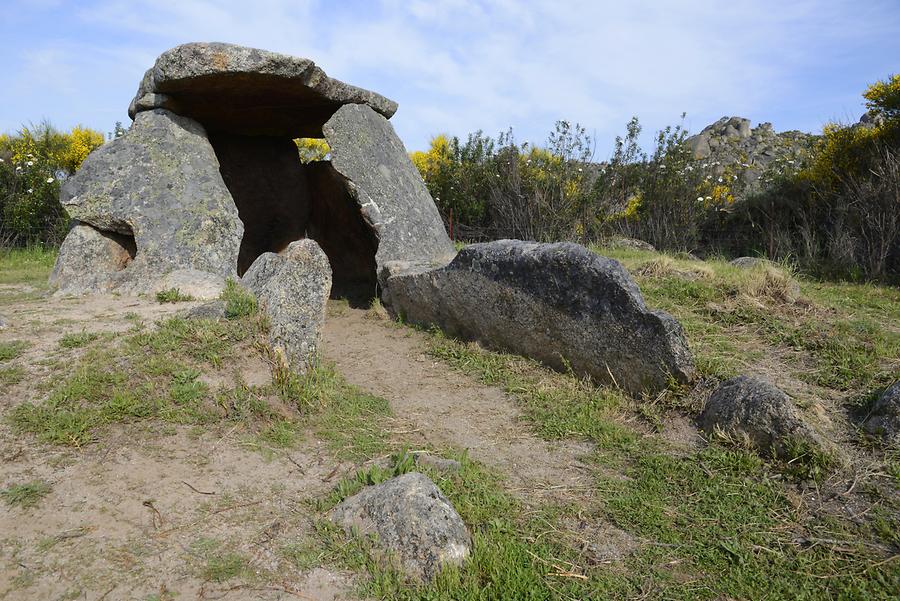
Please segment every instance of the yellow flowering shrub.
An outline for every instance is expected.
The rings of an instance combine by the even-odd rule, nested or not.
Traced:
[[[453,162],[453,155],[448,137],[442,133],[433,137],[430,142],[428,151],[415,151],[409,154],[411,160],[426,182],[430,181],[441,180],[443,175],[447,173],[452,166]]]
[[[67,140],[67,143],[57,158],[60,167],[70,173],[74,173],[79,168],[90,153],[104,143],[104,137],[102,133],[77,124],[68,134],[64,134]]]
[[[326,160],[331,151],[329,145],[324,139],[312,138],[298,138],[293,141],[297,147],[301,162],[306,163],[317,161]]]
[[[895,74],[890,76],[887,80],[878,81],[873,84],[863,93],[863,97],[867,100],[867,108],[874,113],[883,115],[886,117],[891,118],[900,116],[900,74]]]

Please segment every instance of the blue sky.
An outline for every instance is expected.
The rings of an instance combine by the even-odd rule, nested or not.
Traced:
[[[117,120],[128,123],[127,106],[143,73],[161,51],[187,41],[225,41],[313,58],[329,75],[379,92],[400,102],[393,123],[409,149],[423,149],[436,132],[464,135],[479,128],[492,135],[511,126],[520,140],[543,142],[557,118],[580,122],[597,138],[597,159],[606,158],[614,138],[633,114],[639,116],[647,133],[678,120],[687,111],[686,125],[694,132],[723,115],[742,115],[756,122],[771,121],[777,130],[798,129],[817,132],[827,120],[855,121],[864,110],[860,94],[867,84],[900,70],[900,0],[728,0],[526,0],[381,0],[340,2],[307,0],[0,0],[0,133],[46,118],[64,129],[78,123],[109,132]]]

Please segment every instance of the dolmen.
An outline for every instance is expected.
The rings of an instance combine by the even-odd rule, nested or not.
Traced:
[[[304,371],[314,360],[327,297],[380,298],[394,315],[423,326],[435,326],[467,340],[532,357],[551,365],[615,384],[632,393],[660,390],[673,381],[685,382],[693,376],[693,364],[681,328],[671,316],[647,308],[634,281],[619,263],[599,256],[578,245],[501,241],[470,246],[457,254],[425,184],[389,120],[399,107],[388,98],[328,77],[312,60],[223,43],[188,43],[164,52],[145,74],[127,111],[134,122],[125,134],[96,149],[62,186],[60,201],[73,221],[49,281],[59,294],[151,294],[174,287],[198,299],[216,297],[228,278],[245,282],[276,325],[270,341],[295,371]],[[318,138],[328,145],[324,159],[301,162],[295,139]]]

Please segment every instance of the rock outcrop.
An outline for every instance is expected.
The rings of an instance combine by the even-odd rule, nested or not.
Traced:
[[[758,188],[760,179],[767,170],[774,168],[784,171],[801,162],[808,154],[816,136],[797,131],[775,132],[771,123],[763,123],[752,129],[750,119],[739,117],[723,117],[686,141],[696,158],[714,166],[713,172],[721,174],[727,169],[734,175],[738,175],[749,190]]]
[[[265,253],[258,258],[242,278],[242,283],[257,296],[261,308],[268,315],[270,323],[269,338],[271,347],[277,358],[287,363],[291,369],[299,373],[304,373],[317,357],[320,332],[325,320],[326,303],[329,297],[331,285],[331,272],[327,257],[314,241],[305,239],[290,244],[281,254]]]
[[[893,443],[900,443],[900,380],[887,388],[874,404],[870,413],[863,425],[866,431],[874,435],[882,436],[887,441]]]
[[[368,107],[360,105],[347,105],[338,110],[324,126],[325,138],[331,148],[333,168],[345,179],[366,220],[375,230],[379,239],[376,261],[379,268],[389,261],[402,261],[446,264],[455,253],[440,216],[423,180],[411,161],[402,143],[386,119]]]
[[[463,521],[450,502],[430,479],[420,473],[411,472],[368,488],[345,500],[332,510],[330,518],[347,532],[367,537],[372,536],[378,558],[404,573],[413,580],[428,582],[444,567],[461,565],[469,556],[472,542]]]
[[[691,379],[695,370],[680,323],[666,313],[647,309],[636,283],[620,264],[573,243],[543,244],[504,240],[465,247],[447,267],[432,269],[401,267],[398,273],[385,273],[387,307],[407,322],[440,328],[451,335],[534,358],[555,368],[589,375],[597,381],[615,383],[632,393],[665,389],[670,377],[683,383]]]
[[[707,433],[714,434],[719,431],[742,440],[764,453],[792,460],[791,449],[799,445],[822,450],[827,446],[823,438],[803,417],[789,396],[769,382],[757,377],[739,376],[723,383],[712,393],[700,417],[700,425]]]

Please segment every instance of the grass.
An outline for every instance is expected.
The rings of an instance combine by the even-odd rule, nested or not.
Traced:
[[[13,366],[11,367],[6,367],[0,368],[0,384],[7,386],[11,386],[19,383],[25,378],[26,372],[24,368],[20,366]]]
[[[60,377],[43,402],[22,404],[12,410],[8,418],[17,429],[37,435],[43,442],[79,446],[94,442],[105,427],[114,423],[129,423],[150,418],[186,424],[208,423],[229,414],[224,407],[217,406],[209,388],[198,379],[202,369],[220,367],[225,359],[233,357],[243,345],[251,345],[260,335],[255,319],[251,317],[242,320],[223,322],[174,318],[160,323],[155,331],[142,331],[109,341],[109,345],[89,347],[67,374]]]
[[[193,301],[194,297],[188,294],[184,294],[177,288],[171,288],[169,289],[161,290],[156,293],[156,300],[160,303],[173,303]]]
[[[68,349],[79,348],[83,347],[100,338],[100,334],[95,332],[88,332],[82,331],[82,332],[66,334],[60,340],[59,344],[60,348]]]
[[[249,560],[241,554],[229,549],[227,545],[216,539],[208,538],[201,538],[193,543],[190,550],[197,566],[198,575],[205,581],[217,583],[221,583],[238,578],[244,578],[252,576],[252,572]]]
[[[231,319],[244,317],[252,315],[257,312],[257,301],[254,295],[233,280],[227,279],[225,288],[220,297],[226,303],[225,312],[226,318]]]
[[[518,576],[529,582],[534,598],[622,598],[646,595],[654,598],[683,599],[757,598],[762,589],[770,599],[821,598],[889,598],[900,582],[893,532],[900,528],[897,507],[877,520],[859,524],[827,514],[813,514],[790,495],[791,479],[815,478],[830,466],[820,464],[828,458],[811,457],[809,461],[771,464],[748,450],[715,444],[694,451],[673,453],[665,441],[640,435],[622,424],[621,410],[629,406],[626,398],[603,399],[616,393],[597,388],[570,375],[554,373],[521,358],[485,350],[434,334],[430,339],[431,352],[455,368],[503,388],[516,398],[533,430],[547,439],[578,437],[598,443],[590,461],[596,469],[595,520],[614,524],[645,543],[618,570],[600,569],[562,547],[550,545],[543,554],[527,546],[536,556],[517,563],[517,545],[531,543],[530,526],[517,516],[521,508],[510,511],[506,528],[523,534],[524,541],[488,539],[493,562],[511,562],[517,565],[492,568],[513,571],[531,563],[531,574]],[[414,592],[407,590],[395,598],[478,598],[474,590],[436,593],[434,587]],[[586,577],[561,585],[540,571],[545,561]],[[467,489],[448,494],[458,507],[465,507]],[[544,523],[542,531],[561,531],[559,516]],[[589,505],[557,508],[563,513],[592,510]],[[503,595],[522,594],[512,584],[504,583]],[[465,574],[482,569],[477,558]],[[488,509],[494,517],[505,515],[498,507]],[[457,576],[450,576],[454,587],[463,587]],[[395,597],[378,588],[374,594]],[[795,449],[797,456],[808,454],[806,449]],[[494,582],[492,573],[479,577]]]
[[[769,367],[807,383],[832,389],[846,397],[864,397],[868,391],[887,384],[900,370],[900,330],[883,325],[900,322],[900,290],[893,287],[805,281],[783,266],[741,269],[719,260],[705,261],[699,265],[712,272],[711,277],[685,278],[679,273],[697,269],[698,262],[681,260],[654,252],[612,249],[595,249],[600,253],[620,260],[635,276],[649,305],[668,311],[682,323],[702,375],[719,378],[731,377],[776,356],[785,358]],[[658,264],[668,266],[668,270],[646,268]]]
[[[30,346],[28,342],[20,340],[13,340],[9,341],[0,341],[0,362],[8,361],[17,358],[22,355],[25,349]]]
[[[25,284],[35,286],[45,286],[56,259],[57,250],[38,246],[20,249],[0,249],[0,284]]]
[[[1,491],[0,496],[7,505],[26,509],[35,507],[51,492],[52,488],[47,482],[36,480],[23,484],[13,485]]]

